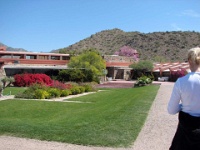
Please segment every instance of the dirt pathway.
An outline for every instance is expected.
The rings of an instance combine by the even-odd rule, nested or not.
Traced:
[[[173,84],[174,83],[162,83],[159,90],[154,102],[153,103],[145,124],[137,139],[131,148],[114,148],[96,147],[92,147],[77,145],[54,142],[41,141],[37,140],[21,138],[5,136],[0,136],[0,150],[166,150],[168,149],[176,129],[177,123],[177,115],[173,116],[168,114],[166,109],[169,98],[172,90]]]

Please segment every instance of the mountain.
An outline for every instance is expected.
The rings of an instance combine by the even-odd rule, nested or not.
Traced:
[[[28,51],[22,48],[13,48],[6,45],[2,43],[0,43],[0,46],[5,46],[6,47],[6,51],[20,51],[24,52],[22,51],[26,52]]]
[[[96,48],[101,54],[105,55],[109,55],[113,54],[117,51],[123,46],[129,46],[137,50],[140,54],[140,60],[154,60],[160,61],[162,60],[174,62],[177,61],[185,61],[187,57],[187,50],[194,47],[200,46],[200,33],[193,31],[183,31],[161,32],[146,33],[134,32],[125,32],[119,29],[113,29],[111,30],[104,30],[100,32],[94,34],[89,37],[82,40],[74,44],[64,48],[52,51],[52,52],[67,53],[79,53],[85,49]]]

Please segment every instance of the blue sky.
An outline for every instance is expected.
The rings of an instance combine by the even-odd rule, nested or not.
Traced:
[[[200,32],[200,0],[0,0],[0,42],[14,48],[23,48],[29,51],[36,52],[49,52],[52,50],[66,47],[73,44],[94,34],[103,30],[118,28],[126,32],[136,31],[144,33],[175,31],[193,31]]]

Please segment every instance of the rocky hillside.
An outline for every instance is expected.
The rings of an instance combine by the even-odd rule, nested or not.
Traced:
[[[145,59],[157,61],[169,61],[173,62],[178,61],[186,61],[186,56],[187,50],[194,47],[200,46],[200,32],[192,32],[188,31],[184,32],[180,31],[166,32],[160,32],[146,33],[148,34],[137,32],[125,32],[119,29],[114,29],[112,30],[105,30],[92,35],[91,36],[76,43],[67,47],[60,49],[52,51],[53,52],[68,53],[78,53],[85,49],[94,48],[98,50],[103,54],[113,54],[117,51],[123,46],[129,46],[137,50],[140,54],[140,59],[145,60]]]

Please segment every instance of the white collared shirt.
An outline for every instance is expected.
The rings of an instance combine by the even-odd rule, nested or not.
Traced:
[[[169,114],[175,114],[181,111],[188,113],[193,116],[200,116],[200,72],[193,72],[189,73],[185,76],[180,78],[175,82],[168,106],[168,110]]]

